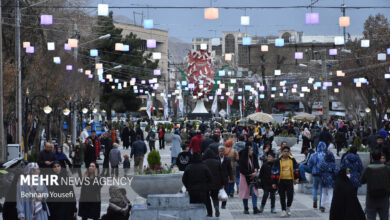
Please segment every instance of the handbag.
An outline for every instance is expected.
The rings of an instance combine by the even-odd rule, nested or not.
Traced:
[[[218,199],[222,201],[227,201],[228,200],[228,196],[225,190],[224,189],[220,189],[218,195]]]

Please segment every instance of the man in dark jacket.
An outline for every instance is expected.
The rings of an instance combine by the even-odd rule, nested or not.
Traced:
[[[209,186],[208,194],[206,200],[207,216],[212,217],[212,208],[210,198],[212,199],[215,211],[215,217],[219,217],[220,214],[219,209],[219,203],[218,196],[219,190],[223,187],[222,170],[221,164],[217,156],[213,150],[212,149],[208,149],[205,153],[203,157],[203,162],[209,169],[212,175],[211,180],[212,180],[210,185]]]
[[[104,145],[104,155],[103,166],[103,170],[101,176],[110,176],[109,165],[109,154],[112,148],[113,144],[110,136],[108,132],[102,133],[101,144]]]
[[[56,157],[54,153],[52,152],[51,148],[51,144],[48,142],[46,142],[44,146],[44,150],[43,150],[39,153],[37,162],[39,166],[39,168],[51,168],[54,161],[56,161]]]
[[[377,130],[375,129],[373,129],[371,134],[369,135],[367,139],[367,143],[370,148],[371,153],[375,148],[377,143],[377,137],[378,135],[376,134]]]
[[[134,171],[135,173],[140,172],[142,172],[143,167],[144,155],[146,154],[147,150],[146,144],[144,142],[139,135],[138,137],[137,135],[137,141],[134,142],[132,147],[131,150],[131,154],[130,158],[132,158],[134,155]]]
[[[122,129],[122,131],[120,135],[123,142],[123,147],[126,149],[128,149],[130,145],[130,131],[127,125]]]
[[[375,149],[371,154],[372,159],[373,163],[369,165],[364,171],[361,177],[360,181],[363,185],[367,183],[366,206],[366,212],[368,220],[375,220],[377,212],[381,220],[382,219],[388,219],[389,215],[389,203],[390,181],[390,175],[389,170],[385,165],[380,162],[381,152],[379,149]]]
[[[224,145],[220,145],[218,149],[219,153],[219,157],[218,157],[221,164],[222,179],[222,183],[224,187],[225,185],[225,192],[228,187],[228,183],[234,181],[232,180],[236,177],[233,177],[232,167],[230,158],[225,156],[225,147]],[[225,210],[226,206],[227,201],[223,201],[222,204],[221,208]]]
[[[326,143],[327,148],[328,147],[332,140],[332,136],[331,136],[327,127],[323,127],[323,129],[321,133],[320,132],[319,142],[323,142]]]
[[[85,144],[85,149],[84,158],[85,166],[88,167],[91,162],[96,162],[97,159],[100,152],[100,141],[99,141],[95,131],[91,131],[91,135],[86,139]]]
[[[213,134],[212,137],[213,142],[208,145],[208,149],[214,150],[212,151],[216,154],[214,155],[218,155],[218,149],[220,144],[219,143],[219,135],[217,134]]]
[[[206,164],[202,162],[200,153],[194,153],[192,157],[191,164],[187,165],[187,166],[183,175],[182,180],[183,183],[189,193],[190,203],[201,203],[206,204],[207,193],[209,189],[209,186],[212,182],[212,175],[209,169]]]

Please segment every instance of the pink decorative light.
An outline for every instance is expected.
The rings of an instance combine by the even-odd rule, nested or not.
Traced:
[[[342,85],[342,82],[338,82],[337,85],[340,86]]]
[[[41,15],[41,25],[52,25],[53,23],[53,16],[51,15]]]
[[[159,69],[155,69],[154,72],[155,77],[156,76],[160,76],[161,74],[161,70]]]
[[[303,52],[295,52],[295,59],[303,59]]]
[[[69,51],[70,49],[71,51],[71,48],[66,42],[64,45],[64,49]]]
[[[143,80],[142,79],[141,84],[146,84],[146,82],[147,81]]]
[[[73,66],[71,65],[66,65],[66,69],[67,71],[71,71],[73,68]]]
[[[88,78],[91,79],[93,78],[93,74],[88,74]]]
[[[31,54],[33,54],[35,52],[35,48],[32,46],[28,46],[30,47],[26,47],[26,53]]]
[[[152,39],[148,39],[147,42],[147,48],[156,48],[157,42],[156,44],[156,40]]]
[[[318,24],[319,22],[319,13],[306,13],[306,24]]]
[[[336,56],[337,54],[337,49],[329,49],[329,55],[332,56]]]

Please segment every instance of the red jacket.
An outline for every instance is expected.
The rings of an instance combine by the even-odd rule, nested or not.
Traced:
[[[191,139],[191,140],[189,148],[189,151],[193,150],[192,151],[193,153],[198,152],[200,153],[201,151],[201,143],[203,139],[204,141],[204,137],[200,134],[199,134],[195,136]]]

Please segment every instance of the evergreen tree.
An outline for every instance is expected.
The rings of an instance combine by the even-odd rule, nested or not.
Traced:
[[[141,104],[141,100],[133,92],[133,87],[128,85],[131,78],[136,78],[137,80],[136,85],[145,91],[150,91],[150,85],[140,85],[141,79],[148,81],[148,79],[153,78],[153,71],[158,65],[158,61],[152,61],[151,58],[152,54],[145,51],[146,46],[146,42],[132,33],[126,36],[122,37],[122,29],[115,27],[113,21],[113,14],[111,11],[108,16],[99,16],[96,27],[93,32],[98,36],[102,36],[108,34],[112,36],[108,39],[106,39],[95,41],[94,48],[98,50],[99,54],[99,62],[103,64],[104,69],[109,71],[104,71],[104,79],[107,74],[111,74],[114,79],[118,79],[122,82],[127,81],[128,87],[121,90],[111,88],[117,85],[115,82],[109,82],[108,80],[102,85],[103,89],[100,98],[100,103],[102,108],[107,110],[107,115],[110,120],[111,116],[111,110],[115,110],[116,112],[137,111]],[[115,51],[115,43],[122,43],[125,45],[129,45],[130,51]],[[114,67],[122,64],[122,67],[117,69],[111,69]],[[94,65],[90,68],[94,69]]]

